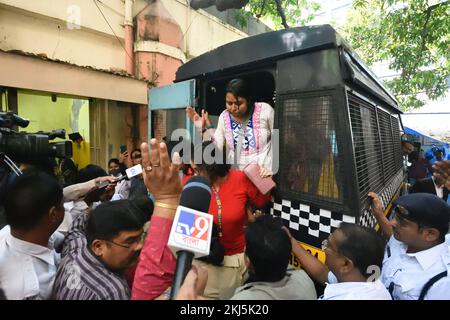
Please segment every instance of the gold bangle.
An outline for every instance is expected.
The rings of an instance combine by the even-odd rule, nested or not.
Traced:
[[[177,205],[167,204],[159,201],[155,201],[154,205],[155,207],[159,207],[169,209],[177,210],[178,206]]]

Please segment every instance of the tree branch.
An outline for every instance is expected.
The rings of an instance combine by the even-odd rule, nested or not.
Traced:
[[[281,4],[281,0],[275,0],[277,10],[281,18],[282,22],[282,24],[286,29],[290,27],[289,26],[287,23],[286,17],[284,11],[284,10]]]
[[[427,11],[431,11],[441,6],[446,5],[450,2],[450,0],[446,0],[448,1],[441,2],[431,6],[427,8]]]
[[[437,5],[434,5],[427,8],[425,12],[426,15],[426,19],[424,25],[423,25],[420,37],[421,37],[421,45],[419,53],[419,56],[415,59],[415,63],[413,69],[412,67],[411,73],[409,73],[407,77],[409,81],[411,79],[412,73],[416,74],[415,70],[418,66],[422,59],[423,54],[426,48],[427,28],[433,9],[437,8]]]
[[[266,0],[263,0],[262,3],[260,12],[257,14],[256,15],[256,16],[258,19],[263,15],[266,4]]]

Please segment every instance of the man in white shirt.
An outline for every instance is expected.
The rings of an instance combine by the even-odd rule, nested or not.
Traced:
[[[381,280],[391,293],[395,300],[433,300],[450,299],[450,249],[445,240],[445,236],[449,229],[450,217],[450,207],[441,199],[434,195],[426,193],[415,193],[402,196],[396,201],[393,211],[393,218],[390,222],[384,217],[379,199],[375,197],[372,211],[386,236],[390,237],[385,254]]]
[[[53,248],[63,241],[62,235],[54,232],[64,219],[63,194],[62,188],[54,178],[44,173],[35,171],[25,173],[16,179],[6,195],[5,207],[6,217],[8,224],[0,232],[0,282],[7,299],[19,300],[24,299],[50,299],[59,257]]]
[[[432,176],[432,177],[427,178],[419,180],[418,179],[410,189],[409,193],[428,193],[433,194],[444,200],[446,202],[448,198],[450,191],[441,183],[436,182],[436,178]]]
[[[316,281],[322,284],[326,284],[324,295],[318,299],[325,300],[391,300],[389,293],[379,279],[385,245],[385,241],[372,229],[348,223],[341,223],[340,227],[333,232],[322,244],[322,248],[326,255],[326,265],[323,264],[298,244],[296,240],[291,237],[293,254],[298,258],[303,269]]]

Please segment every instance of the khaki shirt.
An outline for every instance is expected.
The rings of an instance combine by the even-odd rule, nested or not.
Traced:
[[[255,282],[249,283],[236,289],[235,294],[230,300],[316,300],[317,296],[314,284],[310,277],[306,273],[305,271],[301,270],[288,269],[285,277],[281,280],[277,282]]]

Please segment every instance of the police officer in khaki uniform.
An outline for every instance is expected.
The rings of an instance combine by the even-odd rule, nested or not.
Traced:
[[[422,193],[409,194],[401,197],[394,203],[393,216],[391,221],[384,217],[383,210],[380,200],[373,192],[368,195],[373,198],[372,212],[380,225],[384,234],[389,237],[382,268],[381,280],[388,289],[394,299],[401,300],[433,300],[450,299],[450,248],[445,241],[445,237],[449,229],[450,217],[450,208],[443,200],[432,194]]]

